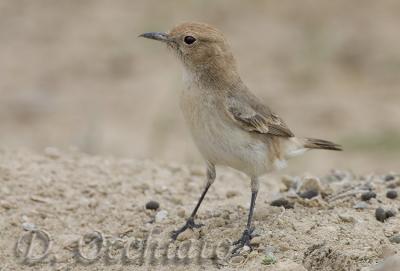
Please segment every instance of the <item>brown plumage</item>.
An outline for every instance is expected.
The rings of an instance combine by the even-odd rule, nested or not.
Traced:
[[[141,34],[142,37],[163,41],[180,59],[184,68],[184,80],[186,86],[181,96],[181,105],[184,116],[196,144],[207,164],[207,178],[206,187],[198,203],[184,226],[172,234],[173,240],[183,231],[201,226],[194,223],[194,219],[198,209],[204,197],[216,176],[215,165],[225,165],[244,172],[250,177],[252,194],[247,226],[241,238],[236,242],[237,246],[235,251],[245,245],[249,246],[253,229],[251,225],[252,216],[259,185],[258,177],[270,171],[284,167],[287,159],[305,152],[308,149],[342,150],[340,146],[334,143],[323,140],[296,137],[281,118],[249,91],[241,79],[238,72],[235,59],[228,43],[223,34],[215,28],[209,25],[201,23],[184,23],[173,28],[169,33],[153,32]]]

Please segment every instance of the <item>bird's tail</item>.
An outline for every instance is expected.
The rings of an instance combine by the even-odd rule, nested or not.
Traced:
[[[340,151],[343,150],[341,146],[335,143],[329,141],[317,139],[307,138],[290,137],[288,141],[287,139],[281,141],[283,151],[285,158],[289,158],[297,156],[302,154],[311,149],[320,149]]]
[[[303,146],[308,149],[321,149],[338,151],[342,151],[342,146],[338,144],[328,141],[319,139],[307,138],[302,139],[304,140]]]

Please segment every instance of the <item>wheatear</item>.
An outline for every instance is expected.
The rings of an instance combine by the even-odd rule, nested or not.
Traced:
[[[241,171],[248,175],[251,180],[251,200],[247,223],[241,238],[235,244],[237,249],[249,244],[254,229],[251,223],[256,198],[259,187],[259,176],[274,170],[284,167],[288,158],[301,154],[310,149],[342,150],[340,146],[328,141],[316,139],[295,137],[283,120],[250,92],[239,76],[235,60],[227,41],[222,33],[212,26],[202,23],[184,23],[175,27],[168,33],[155,32],[145,33],[139,36],[164,42],[180,59],[184,68],[184,81],[186,86],[181,96],[181,105],[184,116],[196,144],[207,164],[207,180],[205,188],[197,204],[184,226],[172,233],[173,239],[188,228],[192,229],[202,226],[195,223],[194,219],[202,201],[216,176],[215,165],[225,165]]]

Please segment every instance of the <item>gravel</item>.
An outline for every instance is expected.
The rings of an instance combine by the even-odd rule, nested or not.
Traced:
[[[271,206],[280,207],[282,206],[286,209],[293,209],[294,207],[294,203],[289,202],[287,199],[283,198],[278,198],[280,199],[275,200],[270,203]]]
[[[377,208],[375,212],[375,216],[378,221],[383,222],[386,220],[386,213],[384,209],[380,207],[378,208]]]
[[[398,194],[396,190],[391,190],[387,192],[386,195],[387,198],[394,199],[398,197]]]
[[[146,203],[145,208],[151,210],[155,210],[159,209],[160,205],[157,201],[150,200],[150,201]]]
[[[369,201],[372,198],[376,198],[376,193],[374,192],[368,191],[370,192],[364,192],[361,196],[361,200],[365,201]]]

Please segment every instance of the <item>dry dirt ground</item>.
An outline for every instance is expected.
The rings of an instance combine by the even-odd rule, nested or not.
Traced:
[[[169,233],[180,226],[193,207],[201,191],[205,176],[203,167],[151,161],[119,159],[87,155],[74,150],[61,151],[48,147],[43,153],[5,150],[0,150],[0,270],[195,270],[230,269],[287,271],[316,270],[326,271],[355,270],[398,270],[399,259],[395,256],[391,258],[394,267],[384,269],[378,264],[400,251],[400,217],[398,211],[400,200],[386,198],[387,190],[399,190],[400,180],[396,174],[358,176],[353,173],[335,170],[317,178],[312,176],[263,177],[256,208],[254,222],[258,236],[253,239],[254,251],[241,250],[240,255],[232,256],[227,250],[231,242],[239,237],[245,224],[250,195],[248,178],[230,169],[222,168],[218,170],[216,182],[211,188],[198,214],[198,220],[205,224],[201,229],[185,232],[177,242],[170,242]],[[379,207],[393,211],[395,215],[382,222],[375,219],[375,209]],[[271,201],[283,197],[295,208],[269,206]],[[319,195],[310,199],[301,198],[297,194],[314,189]],[[378,196],[367,201],[360,201],[360,194],[371,190]],[[147,210],[144,205],[151,200],[157,201],[160,205],[157,210]],[[35,263],[35,257],[47,255],[40,263]]]
[[[201,159],[191,141],[179,111],[178,96],[183,87],[181,66],[169,51],[159,43],[137,38],[139,34],[149,31],[166,31],[182,21],[202,21],[216,26],[224,32],[237,59],[240,72],[248,87],[283,118],[296,135],[332,140],[345,146],[346,156],[314,152],[308,159],[292,161],[290,170],[300,175],[306,168],[317,174],[327,172],[333,167],[342,168],[347,167],[358,172],[377,171],[385,172],[398,168],[400,124],[400,57],[399,50],[400,0],[363,0],[313,1],[280,1],[268,0],[248,1],[118,0],[1,0],[0,6],[0,146],[18,148],[23,147],[39,151],[48,146],[67,148],[72,145],[90,154],[140,158],[152,158],[178,161],[182,163],[200,163]]]

